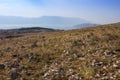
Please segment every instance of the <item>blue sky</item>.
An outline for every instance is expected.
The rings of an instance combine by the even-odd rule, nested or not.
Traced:
[[[15,16],[32,17],[49,16],[60,16],[73,17],[77,17],[82,18],[88,20],[92,22],[99,23],[110,23],[119,22],[120,20],[120,0],[0,0],[0,15]]]

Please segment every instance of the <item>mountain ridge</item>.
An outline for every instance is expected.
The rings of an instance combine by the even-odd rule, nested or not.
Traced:
[[[25,27],[28,26],[34,27],[34,24],[36,26],[40,26],[45,27],[57,29],[67,29],[68,27],[68,29],[74,26],[75,25],[84,23],[88,23],[89,21],[83,19],[71,17],[67,17],[55,16],[46,16],[31,18],[18,17],[12,16],[0,16],[0,23],[2,28],[2,24],[4,26],[10,26],[11,24],[11,27],[13,23],[14,25],[13,26]]]
[[[101,24],[89,23],[84,23],[76,25],[75,24],[74,28],[82,28],[95,26],[99,26]]]

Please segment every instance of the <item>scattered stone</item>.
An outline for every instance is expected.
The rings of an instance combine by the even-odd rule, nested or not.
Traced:
[[[98,78],[100,77],[100,74],[96,74],[95,77]]]
[[[49,75],[48,71],[47,73],[45,73],[43,77],[47,77]]]
[[[25,46],[21,46],[21,48],[25,48]]]
[[[96,66],[100,67],[103,66],[103,62],[96,62],[95,65]]]
[[[115,68],[119,66],[115,64],[113,64],[113,68],[114,66]]]
[[[31,73],[27,71],[24,73],[28,76],[32,75],[31,74]]]
[[[36,54],[35,56],[32,52],[29,57],[29,62],[31,62],[35,60],[36,60]]]
[[[18,61],[14,61],[11,65],[10,67],[13,68],[18,68],[20,66]]]
[[[20,75],[18,72],[11,72],[10,77],[12,80],[13,80],[17,79]]]
[[[24,67],[26,66],[23,65],[19,66],[19,70],[22,71],[22,70],[26,68]]]
[[[108,51],[104,52],[105,55],[108,56],[116,55],[115,51]]]
[[[13,54],[12,57],[14,58],[19,57],[19,54]]]
[[[5,69],[5,65],[4,64],[0,64],[0,69]]]

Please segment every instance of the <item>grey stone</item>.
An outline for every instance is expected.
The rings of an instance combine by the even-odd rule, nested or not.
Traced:
[[[17,79],[20,75],[18,72],[11,72],[10,77],[12,80],[13,80]]]
[[[5,69],[5,65],[4,64],[0,64],[0,69]]]

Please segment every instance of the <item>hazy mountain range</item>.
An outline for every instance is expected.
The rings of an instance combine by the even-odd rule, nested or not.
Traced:
[[[45,16],[33,18],[20,17],[12,16],[0,16],[0,28],[14,28],[29,27],[43,27],[57,29],[73,29],[79,27],[86,27],[94,25],[95,24],[92,24],[88,21],[83,19],[77,18],[68,17],[52,16]]]
[[[74,28],[80,28],[87,27],[98,26],[100,24],[88,23],[82,23],[84,24],[79,24],[74,26]]]

